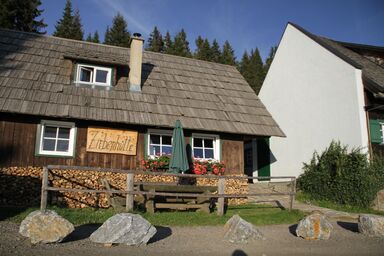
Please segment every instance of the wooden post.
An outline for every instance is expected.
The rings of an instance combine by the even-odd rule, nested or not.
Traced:
[[[219,197],[218,200],[217,211],[217,215],[219,216],[223,216],[224,214],[224,197]],[[225,188],[225,179],[221,177],[220,177],[218,181],[218,194],[224,194]]]
[[[42,181],[41,194],[41,202],[40,209],[41,211],[45,211],[47,206],[47,200],[48,192],[46,189],[48,186],[48,169],[47,167],[43,167]]]
[[[126,196],[126,211],[132,211],[134,207],[134,194],[128,193]],[[128,173],[127,176],[127,192],[133,192],[134,190],[134,173]]]
[[[291,188],[290,203],[289,210],[291,211],[293,208],[293,204],[295,199],[296,185],[296,179],[294,176],[291,181]]]

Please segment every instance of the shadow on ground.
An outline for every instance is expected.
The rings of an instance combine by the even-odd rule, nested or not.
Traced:
[[[247,256],[247,254],[242,250],[238,249],[234,251],[231,255],[232,256]]]
[[[289,229],[288,227],[290,233],[294,236],[297,237],[296,231],[298,224],[294,224],[290,226],[289,225]]]
[[[337,224],[341,227],[352,232],[358,233],[359,232],[358,229],[358,225],[357,223],[349,222],[337,221]]]
[[[64,240],[63,239],[63,243],[76,241],[84,239],[89,238],[92,233],[98,229],[101,225],[102,224],[83,224],[85,225],[81,225],[74,228],[76,229]]]
[[[156,226],[157,231],[155,235],[148,241],[148,244],[154,243],[158,241],[162,240],[172,235],[172,231],[171,228],[167,227],[160,226]]]

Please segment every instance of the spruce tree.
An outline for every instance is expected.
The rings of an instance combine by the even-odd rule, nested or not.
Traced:
[[[148,40],[148,44],[146,50],[156,52],[163,52],[164,50],[164,44],[162,36],[160,32],[157,28],[157,26],[155,26],[153,31],[150,35]]]
[[[113,18],[112,26],[110,29],[107,27],[104,44],[112,45],[116,46],[125,47],[129,47],[130,35],[130,34],[127,29],[127,23],[124,18],[120,13],[116,13],[118,14]]]
[[[252,73],[251,71],[249,54],[248,54],[247,50],[245,50],[242,56],[242,58],[239,64],[238,68],[239,70],[242,75],[247,81],[250,80],[251,74]]]
[[[38,20],[35,19],[42,14],[43,10],[38,8],[41,4],[41,0],[0,0],[0,27],[4,28],[11,29],[28,32],[40,33],[42,34],[47,32],[41,30],[47,26],[42,19]]]
[[[186,33],[185,33],[184,29],[180,29],[182,30],[175,36],[173,46],[173,52],[172,54],[185,57],[193,57],[189,48],[189,43],[187,39]]]
[[[100,43],[98,31],[96,30],[94,33],[93,37],[92,42],[96,43]]]
[[[105,32],[104,41],[103,43],[106,44],[111,40],[110,37],[110,29],[108,25]]]
[[[258,94],[262,85],[265,76],[263,64],[258,48],[255,48],[255,50],[251,50],[251,53],[248,55],[247,51],[244,52],[242,59],[239,65],[239,68],[240,72],[254,91]]]
[[[55,27],[55,31],[53,34],[54,36],[78,40],[82,40],[83,38],[83,34],[81,22],[80,15],[79,11],[77,9],[74,15],[73,14],[72,4],[70,0],[67,0],[66,3],[63,13],[63,17],[58,21]]]
[[[92,34],[90,33],[88,33],[86,40],[88,42],[93,42]]]
[[[195,41],[196,47],[196,49],[194,53],[194,58],[198,59],[202,59],[201,52],[201,51],[203,47],[204,39],[199,35]]]
[[[97,30],[96,30],[93,35],[92,37],[92,33],[89,33],[87,36],[86,40],[87,42],[100,43],[99,39],[99,35]]]
[[[236,59],[233,48],[232,47],[228,41],[226,40],[224,43],[221,58],[221,63],[229,65],[236,65]]]
[[[221,53],[219,44],[216,39],[214,39],[212,44],[211,51],[211,61],[213,62],[220,63],[221,57]]]
[[[273,46],[275,47],[271,47],[269,54],[265,61],[264,67],[264,71],[265,75],[266,75],[269,69],[271,64],[272,64],[273,59],[277,50],[277,46]]]
[[[164,39],[164,53],[169,54],[173,54],[174,49],[173,48],[173,42],[171,37],[169,31],[167,31]]]
[[[73,22],[73,17],[72,12],[73,12],[72,8],[72,4],[70,0],[67,0],[66,3],[63,14],[63,16],[57,23],[55,27],[56,31],[52,34],[55,36],[67,38],[70,38],[71,36],[71,29]]]
[[[263,62],[258,49],[257,47],[251,54],[250,59],[252,71],[253,71],[252,76],[252,87],[256,93],[257,94],[258,94],[260,90],[265,77],[264,68]]]
[[[83,40],[83,33],[81,21],[79,10],[78,9],[75,11],[75,15],[73,16],[72,33],[72,37],[70,38],[77,40]]]

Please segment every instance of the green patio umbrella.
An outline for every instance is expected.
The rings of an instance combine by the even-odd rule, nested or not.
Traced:
[[[188,170],[189,169],[189,165],[186,151],[186,147],[184,135],[182,126],[180,120],[177,120],[173,131],[172,153],[171,159],[170,162],[170,172],[177,173],[184,172]]]

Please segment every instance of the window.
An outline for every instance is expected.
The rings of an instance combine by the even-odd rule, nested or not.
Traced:
[[[66,122],[46,121],[42,121],[38,128],[37,141],[37,153],[40,155],[72,156],[74,155],[74,145],[76,128],[74,123]]]
[[[160,130],[149,130],[148,133],[148,156],[156,156],[166,154],[172,154],[172,131]]]
[[[110,68],[95,66],[80,64],[77,65],[77,70],[76,83],[103,86],[111,86],[111,77],[112,69]]]
[[[219,137],[215,135],[193,134],[192,137],[192,142],[193,154],[194,158],[203,159],[209,159],[220,160],[219,151],[220,153],[220,144]]]

